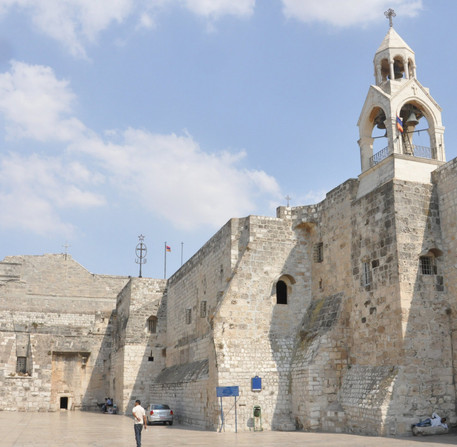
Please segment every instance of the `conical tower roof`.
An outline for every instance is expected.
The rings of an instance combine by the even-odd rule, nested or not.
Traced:
[[[377,54],[390,48],[403,48],[407,49],[413,53],[414,52],[399,35],[394,29],[393,27],[390,27],[383,41],[380,46],[376,52]]]

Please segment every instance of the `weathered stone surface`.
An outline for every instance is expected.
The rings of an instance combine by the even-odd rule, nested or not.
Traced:
[[[449,432],[449,429],[439,426],[441,427],[420,427],[414,426],[412,430],[413,435],[416,436],[421,436],[438,435],[445,434]]]

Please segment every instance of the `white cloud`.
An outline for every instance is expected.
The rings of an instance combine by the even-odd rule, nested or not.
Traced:
[[[74,56],[86,57],[84,43],[94,41],[99,33],[107,28],[114,22],[120,23],[129,16],[135,4],[135,0],[13,0],[0,0],[0,11],[5,14],[15,7],[29,15],[37,28],[46,35],[64,44]]]
[[[87,58],[86,46],[95,42],[99,34],[107,29],[115,23],[121,23],[132,16],[136,18],[138,24],[136,29],[155,28],[155,16],[164,8],[182,5],[194,14],[213,19],[217,19],[225,15],[230,15],[240,17],[247,17],[253,14],[255,0],[0,0],[0,14],[5,16],[13,10],[27,15],[40,32],[59,42],[67,48],[74,57]]]
[[[68,87],[68,81],[57,80],[51,68],[37,65],[29,65],[21,62],[13,61],[9,72],[0,74],[0,112],[4,115],[7,125],[7,133],[10,138],[25,137],[41,141],[66,141],[74,139],[85,131],[83,124],[71,115],[73,104],[75,100],[75,96]]]
[[[261,171],[252,171],[238,167],[238,163],[244,158],[245,153],[230,154],[225,152],[212,154],[203,151],[191,136],[164,135],[152,134],[141,130],[129,129],[123,135],[124,141],[120,144],[106,143],[99,139],[93,139],[74,146],[73,150],[84,151],[99,161],[99,167],[107,178],[111,179],[112,187],[116,187],[124,194],[137,197],[141,204],[151,212],[168,220],[176,227],[190,229],[201,225],[220,226],[232,216],[242,216],[253,212],[259,202],[266,202],[273,198],[280,198],[279,187],[274,178]]]
[[[327,23],[335,26],[346,27],[356,25],[363,26],[384,17],[383,12],[390,8],[394,8],[397,14],[405,16],[415,16],[422,8],[422,0],[322,0],[282,0],[283,6],[283,13],[288,18],[293,18],[303,22],[313,22],[315,21]]]
[[[45,157],[34,154],[23,156],[4,154],[0,159],[0,209],[6,209],[8,216],[0,221],[0,225],[10,227],[14,225],[41,233],[70,231],[71,227],[62,216],[67,208],[81,209],[119,202],[120,207],[123,199],[137,201],[153,216],[160,216],[176,227],[191,229],[201,225],[220,226],[232,216],[241,216],[254,212],[259,207],[280,197],[278,184],[275,179],[262,171],[250,170],[242,166],[246,155],[243,151],[210,153],[203,150],[190,135],[163,135],[135,129],[105,131],[103,136],[98,136],[83,125],[74,115],[73,106],[75,97],[68,83],[57,79],[51,68],[13,62],[9,72],[0,74],[0,112],[4,116],[10,138],[26,138],[43,142],[59,143],[63,147],[58,157]]]
[[[104,198],[98,194],[82,189],[81,185],[91,186],[92,181],[90,177],[85,179],[83,174],[70,179],[67,174],[70,172],[85,171],[74,163],[67,165],[60,159],[52,157],[41,157],[35,154],[28,156],[22,156],[11,154],[7,154],[0,159],[0,209],[2,209],[2,218],[0,222],[0,226],[4,228],[20,228],[42,235],[55,233],[69,235],[74,230],[73,225],[64,221],[60,216],[60,212],[64,209],[71,208],[85,209],[105,204]]]
[[[189,10],[198,15],[215,19],[225,15],[231,15],[241,17],[248,17],[253,14],[255,5],[255,0],[181,0]]]

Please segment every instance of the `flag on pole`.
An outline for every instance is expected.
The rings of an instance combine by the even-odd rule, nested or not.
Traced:
[[[402,134],[403,132],[403,122],[399,116],[397,114],[396,122],[397,128]]]
[[[171,247],[167,245],[166,246],[166,250],[167,252],[171,252]]]

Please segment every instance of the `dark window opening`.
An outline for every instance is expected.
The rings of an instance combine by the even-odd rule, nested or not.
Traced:
[[[19,373],[26,374],[27,370],[26,368],[27,360],[26,362],[26,357],[17,357],[16,372]]]
[[[424,256],[420,257],[420,270],[423,275],[433,275],[437,273],[436,266],[434,262],[434,258],[430,256]]]
[[[277,304],[287,304],[287,284],[283,281],[278,281],[276,285],[276,290]]]
[[[68,397],[61,397],[60,400],[60,409],[68,409]]]
[[[201,301],[200,306],[200,316],[201,318],[205,318],[207,314],[207,301]]]
[[[186,319],[186,324],[191,324],[192,320],[192,310],[193,309],[189,308],[187,310],[186,308],[185,321]]]
[[[369,286],[372,282],[372,274],[369,262],[363,262],[362,267],[362,276],[361,280],[362,286]]]
[[[156,333],[157,331],[157,317],[155,316],[151,316],[147,321],[148,332],[151,333]]]
[[[318,263],[319,263],[323,262],[323,244],[324,243],[320,242],[314,245],[314,261]]]
[[[149,356],[148,359],[149,362],[153,362],[154,361],[154,357],[153,356]]]

